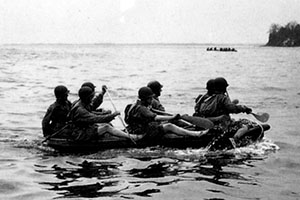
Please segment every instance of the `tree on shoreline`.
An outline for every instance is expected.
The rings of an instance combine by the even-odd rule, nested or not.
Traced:
[[[300,46],[300,25],[295,21],[291,21],[293,22],[289,22],[287,25],[283,27],[277,24],[272,24],[269,30],[269,40],[267,44],[265,45],[270,46],[282,46],[287,47]]]

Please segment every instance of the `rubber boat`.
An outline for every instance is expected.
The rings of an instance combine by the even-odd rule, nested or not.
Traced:
[[[233,145],[231,140],[229,139],[228,134],[212,129],[205,135],[200,137],[180,136],[172,134],[167,134],[159,140],[154,141],[144,140],[142,139],[134,142],[129,139],[116,137],[106,134],[101,140],[93,142],[80,142],[69,139],[59,138],[51,138],[46,141],[47,145],[51,147],[60,152],[93,152],[97,151],[110,149],[131,148],[142,148],[154,146],[168,147],[181,149],[190,148],[207,148],[211,150],[229,149],[237,147],[246,146],[250,144],[255,142],[259,142],[264,136],[265,131],[269,130],[270,126],[267,124],[261,124],[263,125],[256,126],[248,131],[246,135]]]

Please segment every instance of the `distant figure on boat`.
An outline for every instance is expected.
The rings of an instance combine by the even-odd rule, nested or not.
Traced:
[[[69,91],[66,86],[62,85],[60,85],[55,87],[54,92],[56,99],[54,103],[50,105],[42,121],[42,128],[44,137],[51,135],[62,128],[66,125],[68,121],[67,117],[69,112],[71,108],[71,103],[68,99],[68,97]]]

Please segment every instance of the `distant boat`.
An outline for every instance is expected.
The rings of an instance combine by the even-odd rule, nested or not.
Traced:
[[[230,48],[226,47],[222,48],[213,47],[209,47],[205,50],[210,51],[215,51],[230,52],[236,52],[238,51],[234,48]]]

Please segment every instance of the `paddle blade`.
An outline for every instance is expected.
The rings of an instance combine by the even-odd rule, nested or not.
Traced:
[[[182,115],[181,118],[186,121],[198,127],[204,128],[205,129],[209,129],[213,128],[214,124],[210,120],[200,117],[190,116],[186,115]]]
[[[261,122],[263,122],[263,123],[268,121],[269,119],[269,114],[267,113],[260,113],[254,114],[256,113],[251,113],[255,118]]]

